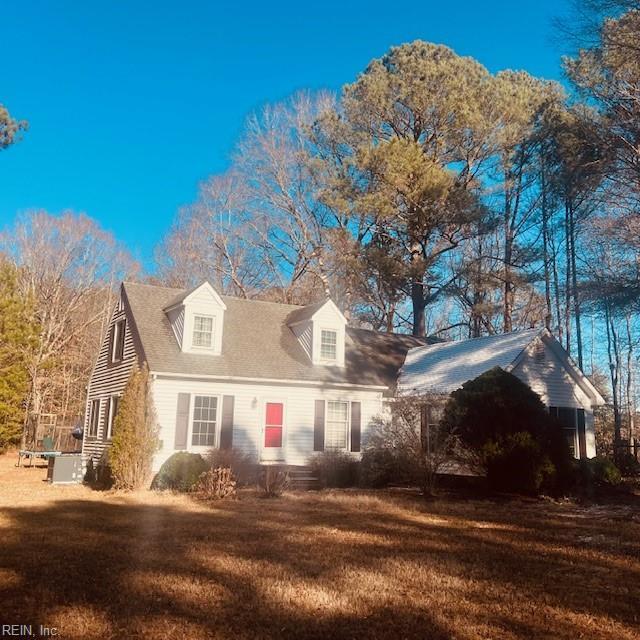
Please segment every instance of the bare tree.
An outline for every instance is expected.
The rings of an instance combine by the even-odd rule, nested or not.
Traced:
[[[83,387],[87,380],[101,337],[102,328],[114,302],[114,287],[127,275],[136,272],[137,266],[126,251],[116,242],[111,234],[102,230],[95,222],[83,214],[68,212],[56,217],[44,211],[34,211],[20,218],[12,229],[0,237],[1,247],[20,270],[19,286],[23,295],[33,300],[35,318],[40,330],[39,346],[29,365],[30,382],[29,411],[33,413],[49,412],[80,413],[84,398]]]

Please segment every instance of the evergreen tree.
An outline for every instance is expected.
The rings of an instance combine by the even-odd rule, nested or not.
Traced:
[[[148,367],[145,362],[141,369],[136,369],[132,374],[125,388],[114,423],[114,433],[109,459],[115,489],[134,490],[146,486],[151,474],[152,458],[158,447],[158,433],[156,416],[150,384]]]
[[[17,270],[6,262],[0,265],[0,450],[19,441],[25,416],[24,402],[28,393],[29,385],[28,364],[30,356],[37,344],[38,329],[32,318],[32,305],[19,294],[17,282]]]

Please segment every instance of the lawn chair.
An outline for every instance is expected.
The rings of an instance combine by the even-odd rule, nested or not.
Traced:
[[[43,448],[42,450],[28,449],[19,450],[19,457],[17,465],[19,468],[23,457],[29,458],[30,462],[29,468],[33,466],[33,458],[39,458],[47,460],[50,458],[61,455],[61,451],[54,451],[54,444],[53,439],[49,436],[45,436],[42,441]]]

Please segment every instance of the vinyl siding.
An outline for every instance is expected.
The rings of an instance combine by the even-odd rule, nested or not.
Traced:
[[[309,359],[312,359],[313,327],[312,323],[309,322],[305,323],[301,323],[292,327],[293,330]]]
[[[180,306],[171,310],[167,315],[171,324],[174,334],[179,345],[182,347],[184,330],[185,314],[184,306]]]
[[[546,344],[542,343],[544,347],[544,357],[536,356],[536,342],[527,348],[523,357],[511,372],[532,388],[547,406],[585,408],[585,428],[587,457],[592,457],[596,455],[594,421],[591,399],[585,394],[563,364]]]
[[[136,349],[131,330],[131,323],[122,305],[116,304],[113,313],[101,345],[100,351],[89,382],[88,388],[84,422],[83,459],[85,463],[91,457],[96,463],[109,441],[104,438],[106,426],[105,421],[108,400],[113,395],[121,395],[125,387],[132,369],[137,360]],[[110,337],[113,325],[122,319],[126,321],[123,360],[116,364],[109,364],[109,355]],[[88,433],[91,403],[95,398],[101,400],[97,437],[89,438]]]
[[[285,421],[283,438],[285,462],[292,465],[305,465],[313,453],[314,412],[316,399],[357,401],[361,403],[362,442],[366,441],[366,432],[374,417],[382,412],[382,392],[357,390],[304,387],[270,384],[254,384],[171,378],[158,376],[153,383],[154,400],[157,412],[162,446],[154,461],[154,469],[158,469],[161,465],[174,451],[175,430],[178,393],[188,393],[193,395],[234,396],[233,447],[260,459],[263,435],[264,407],[266,401],[280,401],[285,403]],[[189,436],[187,450],[203,452],[200,448],[191,446],[191,419],[193,408],[193,397],[190,408]]]

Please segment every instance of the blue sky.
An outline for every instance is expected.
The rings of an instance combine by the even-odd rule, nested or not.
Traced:
[[[566,0],[541,0],[537,2],[469,1],[399,4],[386,1],[258,2],[136,1],[41,2],[15,1],[3,4],[3,27],[0,42],[0,100],[15,117],[27,119],[31,125],[22,142],[0,154],[0,228],[11,224],[18,212],[40,207],[56,213],[66,209],[86,212],[128,245],[133,254],[150,267],[153,248],[170,225],[178,207],[195,199],[198,182],[213,173],[224,171],[246,115],[266,102],[279,101],[299,89],[338,89],[355,78],[371,59],[380,56],[391,46],[419,38],[448,45],[461,54],[474,56],[492,72],[505,68],[522,69],[546,78],[560,79],[560,46],[553,41],[552,19],[566,10]]]

